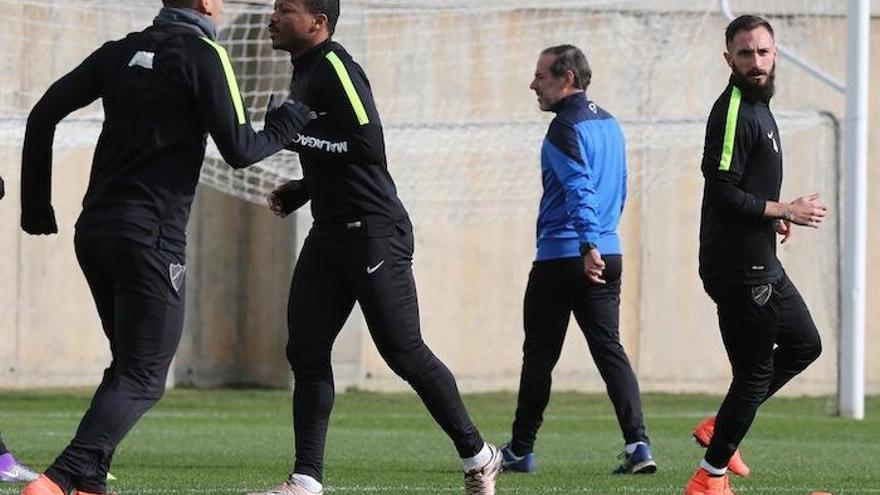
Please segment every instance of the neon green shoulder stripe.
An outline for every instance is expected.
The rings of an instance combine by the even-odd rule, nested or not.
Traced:
[[[206,37],[202,37],[203,40],[215,49],[219,56],[230,92],[237,117],[238,124],[242,125],[246,124],[246,118],[239,88],[235,75],[232,64],[226,51],[223,47],[210,39]]]
[[[343,63],[336,53],[331,51],[327,53],[326,57],[335,70],[353,108],[360,125],[364,125],[369,123],[369,119],[364,106],[359,96]]]
[[[739,111],[742,97],[740,89],[733,85],[727,113],[725,131],[721,160],[719,170],[728,171],[731,164],[734,146]]]

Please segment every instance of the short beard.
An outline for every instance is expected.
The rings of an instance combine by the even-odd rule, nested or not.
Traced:
[[[732,82],[750,99],[755,99],[767,102],[775,95],[775,81],[776,65],[767,76],[767,80],[763,85],[754,83],[747,75],[741,73],[734,67],[732,70]]]

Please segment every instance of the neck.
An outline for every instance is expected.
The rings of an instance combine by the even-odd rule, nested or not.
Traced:
[[[323,33],[322,35],[312,40],[307,44],[300,48],[293,50],[289,52],[291,56],[291,60],[295,60],[301,57],[316,47],[320,45],[330,39],[329,35]]]

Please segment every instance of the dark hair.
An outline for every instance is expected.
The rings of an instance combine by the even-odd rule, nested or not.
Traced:
[[[163,0],[162,2],[164,7],[181,8],[192,8],[194,5],[194,0]]]
[[[305,8],[313,15],[324,14],[328,20],[328,31],[331,36],[334,34],[336,25],[340,14],[340,5],[339,0],[304,0]]]
[[[567,71],[572,71],[575,77],[574,86],[578,89],[586,90],[591,81],[592,72],[586,57],[580,49],[572,45],[560,45],[548,48],[542,51],[542,55],[547,54],[551,54],[556,56],[556,58],[550,67],[550,73],[555,77],[563,77]]]
[[[771,36],[775,38],[774,31],[770,23],[765,19],[761,17],[752,15],[742,15],[733,20],[727,27],[725,33],[726,41],[727,45],[731,43],[736,34],[742,31],[751,31],[759,27],[765,27]]]

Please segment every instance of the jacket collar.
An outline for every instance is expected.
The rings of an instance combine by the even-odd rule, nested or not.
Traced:
[[[585,105],[587,101],[586,91],[580,91],[564,98],[557,102],[551,109],[552,112],[559,113],[563,110],[572,106]]]
[[[217,40],[217,26],[206,16],[192,9],[180,8],[163,7],[153,21],[153,26],[173,25],[187,27],[191,29],[201,36],[205,36],[213,40]]]
[[[294,66],[299,66],[301,67],[311,65],[320,58],[321,58],[333,42],[330,37],[299,56],[295,58],[292,57],[291,61]]]

